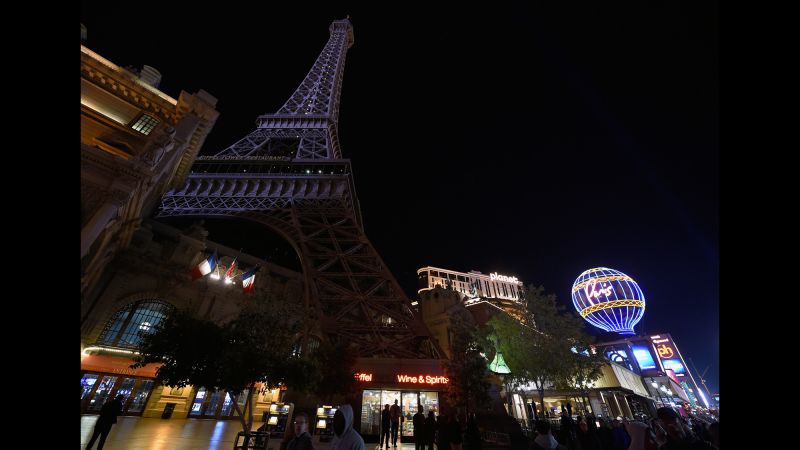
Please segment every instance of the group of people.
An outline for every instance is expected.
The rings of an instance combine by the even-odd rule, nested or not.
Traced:
[[[544,420],[536,422],[536,436],[530,446],[530,450],[554,449],[559,450],[719,450],[719,421],[710,422],[696,417],[684,418],[678,415],[672,408],[662,407],[657,410],[657,417],[648,421],[633,421],[614,419],[608,422],[602,418],[597,419],[589,413],[585,418],[580,416],[575,422],[567,414],[562,415],[558,441],[553,435],[549,421]]]
[[[423,406],[419,403],[416,414],[412,418],[415,450],[434,450],[434,444],[438,450],[461,450],[466,438],[470,449],[480,448],[480,434],[474,417],[467,423],[466,434],[462,429],[463,423],[456,415],[442,415],[436,416],[433,410],[429,410],[426,418],[424,413]],[[385,404],[381,414],[381,428],[379,449],[390,449],[390,436],[391,438],[391,447],[397,448],[398,433],[402,416],[396,399],[393,405]]]
[[[363,440],[359,433],[353,428],[354,416],[351,405],[343,405],[338,409],[334,415],[333,422],[334,438],[331,442],[330,450],[365,450],[365,445]],[[309,431],[310,420],[308,415],[304,412],[300,412],[295,415],[292,423],[292,427],[287,427],[282,441],[279,446],[279,450],[314,450],[312,439]]]
[[[657,410],[657,417],[647,421],[633,421],[614,419],[609,422],[589,414],[574,421],[565,411],[562,415],[558,441],[553,434],[549,420],[537,420],[535,426],[536,434],[532,441],[521,439],[512,432],[512,450],[719,450],[719,421],[709,422],[698,417],[683,418],[670,408],[662,407]],[[474,414],[470,417],[464,430],[458,416],[450,414],[436,416],[431,409],[425,417],[421,403],[416,414],[412,416],[415,450],[461,450],[466,440],[468,450],[482,450],[481,436]],[[364,440],[353,427],[354,417],[352,406],[345,404],[337,410],[333,419],[334,436],[329,450],[365,450]],[[294,417],[293,426],[287,429],[279,450],[314,450],[309,429],[310,421],[307,413],[299,412]],[[103,405],[92,436],[86,448],[90,450],[99,437],[98,449],[102,449],[108,434],[117,417],[121,413],[124,396],[120,395]],[[396,448],[402,415],[396,399],[393,405],[386,404],[381,414],[381,428],[379,449],[389,450],[391,436],[391,447]]]

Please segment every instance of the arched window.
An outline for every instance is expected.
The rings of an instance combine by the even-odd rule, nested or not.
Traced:
[[[136,348],[141,340],[139,332],[145,332],[152,331],[156,325],[166,318],[174,308],[170,304],[156,300],[143,300],[127,306],[119,311],[108,321],[96,344],[109,346],[120,347]]]

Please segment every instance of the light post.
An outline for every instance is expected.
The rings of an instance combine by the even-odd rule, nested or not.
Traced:
[[[659,400],[662,404],[662,406],[665,406],[664,403],[662,395],[661,397],[661,392],[660,392],[658,383],[651,376],[651,384],[655,390],[658,396]]]

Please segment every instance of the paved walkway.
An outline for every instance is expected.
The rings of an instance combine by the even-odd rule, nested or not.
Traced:
[[[242,429],[239,421],[206,419],[177,419],[163,420],[159,418],[145,418],[121,416],[110,432],[104,446],[104,450],[232,450],[237,433]],[[92,434],[98,415],[81,415],[81,449],[85,448]],[[329,443],[314,443],[315,450],[329,450]],[[396,450],[414,450],[414,444],[407,443],[398,446]],[[270,440],[270,448],[277,450],[280,440]],[[377,444],[368,444],[365,450],[376,450]],[[97,441],[93,448],[97,448]]]

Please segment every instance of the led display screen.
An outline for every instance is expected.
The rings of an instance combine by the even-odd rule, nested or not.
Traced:
[[[656,363],[651,353],[647,347],[643,345],[632,345],[633,353],[639,365],[642,370],[655,369],[657,368]]]
[[[676,357],[675,359],[662,359],[662,364],[665,369],[672,369],[676,375],[682,375],[686,373],[685,369],[679,358],[678,360]]]

